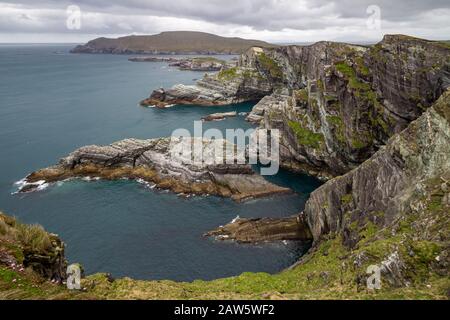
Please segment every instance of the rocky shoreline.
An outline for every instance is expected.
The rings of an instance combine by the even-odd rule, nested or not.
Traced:
[[[198,138],[160,138],[147,140],[128,139],[116,142],[108,146],[88,146],[80,148],[66,157],[61,159],[57,165],[34,172],[25,178],[18,192],[27,192],[38,191],[42,185],[71,178],[94,177],[108,180],[127,179],[138,180],[153,184],[158,188],[170,190],[178,194],[197,195],[214,195],[224,197],[229,197],[236,201],[241,201],[278,194],[291,193],[290,189],[274,185],[253,171],[250,165],[242,164],[227,164],[224,158],[217,159],[218,155],[213,152],[217,146],[223,148],[223,158],[227,149],[234,150],[235,146],[224,140],[209,140]],[[194,144],[199,144],[203,154],[203,162],[197,164],[183,153],[187,148],[191,149]]]

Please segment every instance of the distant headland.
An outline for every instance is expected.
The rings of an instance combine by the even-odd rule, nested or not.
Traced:
[[[114,54],[241,54],[251,47],[275,47],[277,46],[263,41],[223,37],[208,33],[187,31],[171,31],[153,35],[134,35],[122,37],[114,39],[101,37],[90,41],[83,45],[79,45],[70,51],[73,53],[91,53]]]

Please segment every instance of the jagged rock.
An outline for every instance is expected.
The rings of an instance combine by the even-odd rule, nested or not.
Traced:
[[[295,217],[281,218],[258,218],[252,219],[236,218],[231,223],[227,224],[205,234],[205,236],[212,236],[219,240],[234,240],[241,243],[288,240],[297,240],[308,241],[312,239],[309,229],[303,216],[293,216]]]
[[[194,85],[186,85],[178,84],[167,90],[162,88],[153,91],[149,98],[139,102],[143,106],[155,106],[161,108],[172,105],[199,105],[203,106],[226,105],[259,99],[270,93],[272,89],[271,85],[262,77],[253,76],[253,70],[234,67],[227,67],[215,75],[206,75]]]
[[[351,223],[356,221],[362,224],[366,221],[371,221],[382,226],[390,225],[398,216],[402,212],[409,208],[411,201],[417,197],[416,193],[423,194],[422,187],[423,182],[430,179],[450,176],[450,89],[430,108],[421,116],[409,125],[407,129],[391,138],[386,146],[382,147],[377,153],[357,168],[343,176],[332,179],[312,193],[306,204],[305,213],[314,238],[317,242],[324,234],[333,233],[341,233]],[[377,218],[382,213],[382,218]]]
[[[258,103],[247,119],[252,122],[259,123],[262,128],[277,128],[281,130],[282,166],[329,178],[343,174],[355,168],[371,156],[394,135],[402,131],[437,99],[450,86],[450,48],[442,43],[397,35],[388,35],[379,44],[369,47],[329,42],[321,42],[308,46],[287,46],[275,48],[252,48],[241,56],[238,67],[224,70],[215,76],[208,76],[191,87],[175,87],[166,91],[157,90],[142,104],[161,106],[176,104],[220,105],[265,98]]]
[[[216,121],[223,120],[230,117],[235,117],[237,116],[237,112],[235,111],[231,111],[233,112],[218,113],[210,114],[206,116],[201,118],[201,120],[206,121]]]
[[[226,150],[234,151],[236,146],[224,140],[209,140],[198,138],[161,138],[146,140],[128,139],[116,142],[108,146],[88,146],[80,148],[59,161],[58,165],[37,171],[27,176],[20,190],[21,192],[38,190],[43,183],[50,183],[74,177],[97,177],[105,179],[117,179],[126,178],[139,180],[155,184],[158,188],[171,190],[181,194],[196,194],[201,195],[208,194],[229,197],[237,201],[277,194],[290,192],[289,189],[277,186],[267,181],[259,175],[255,174],[250,165],[244,164],[227,163]],[[191,150],[203,152],[203,161],[195,162]],[[216,147],[223,151],[216,154]]]

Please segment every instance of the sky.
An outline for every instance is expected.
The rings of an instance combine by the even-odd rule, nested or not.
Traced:
[[[303,43],[324,40],[358,42],[375,42],[381,40],[384,34],[405,34],[434,40],[450,40],[450,0],[341,0],[337,1],[315,0],[132,0],[125,1],[113,0],[30,0],[4,1],[0,0],[0,43],[14,43],[18,42],[31,43],[83,43],[100,36],[115,37],[133,34],[154,34],[165,31],[174,31],[183,30],[209,32],[223,36],[263,40],[274,43]]]

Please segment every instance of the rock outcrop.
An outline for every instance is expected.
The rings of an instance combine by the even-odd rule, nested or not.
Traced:
[[[215,75],[206,75],[194,85],[188,85],[178,84],[169,89],[161,88],[153,91],[149,98],[145,99],[139,103],[143,106],[149,106],[164,107],[174,105],[194,105],[209,106],[226,105],[248,101],[258,100],[272,92],[272,88],[270,84],[266,79],[255,73],[253,69],[246,69],[239,67],[226,67]]]
[[[253,219],[237,218],[228,224],[207,233],[203,236],[212,237],[218,240],[233,240],[242,243],[252,243],[273,241],[290,240],[309,241],[313,239],[306,221],[303,215],[284,218],[255,218]]]
[[[52,280],[58,282],[62,282],[66,277],[67,262],[64,253],[64,244],[57,235],[45,231],[42,227],[35,225],[25,225],[20,223],[13,218],[6,215],[0,212],[0,266],[2,265],[22,273],[28,268],[40,276],[47,280]]]
[[[237,112],[235,111],[231,111],[233,112],[217,113],[210,114],[201,118],[201,120],[206,121],[218,121],[223,120],[230,117],[235,117],[237,116]]]
[[[224,140],[209,140],[198,138],[161,138],[146,140],[128,139],[117,142],[107,146],[88,146],[80,148],[66,157],[61,159],[57,165],[34,172],[26,177],[19,191],[28,192],[37,190],[44,184],[71,178],[84,177],[96,177],[104,179],[134,179],[153,184],[160,189],[169,189],[178,194],[215,195],[232,198],[237,201],[283,193],[287,193],[291,190],[271,184],[253,171],[250,165],[244,164],[237,164],[233,159],[236,146]],[[203,154],[198,162],[193,154]],[[231,161],[226,157],[229,153]]]
[[[208,75],[193,86],[178,85],[168,90],[156,90],[141,104],[161,106],[177,104],[221,105],[251,100],[261,99],[247,119],[267,129],[276,128],[281,130],[281,147],[282,165],[291,169],[297,169],[328,178],[343,174],[355,168],[371,156],[395,134],[401,132],[413,120],[422,114],[450,85],[450,48],[448,44],[398,35],[387,35],[379,44],[369,47],[329,42],[320,42],[310,46],[289,46],[274,48],[253,48],[241,56],[238,67],[226,69],[214,76]]]

